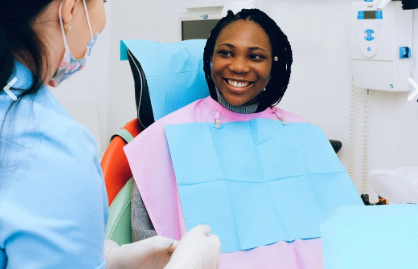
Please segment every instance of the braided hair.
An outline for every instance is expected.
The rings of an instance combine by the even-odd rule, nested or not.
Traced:
[[[204,51],[203,62],[204,60],[204,70],[211,97],[215,100],[217,100],[216,88],[211,75],[211,69],[212,59],[216,42],[218,37],[224,28],[231,23],[240,20],[247,20],[252,21],[260,25],[268,35],[271,42],[273,57],[278,57],[272,63],[271,74],[271,78],[267,86],[265,91],[260,94],[260,102],[257,110],[258,112],[263,111],[267,108],[277,105],[281,100],[288,86],[291,73],[291,66],[293,61],[292,50],[287,37],[273,20],[265,13],[258,9],[244,9],[240,12],[236,14],[229,10],[226,17],[222,18],[211,32],[206,44]]]

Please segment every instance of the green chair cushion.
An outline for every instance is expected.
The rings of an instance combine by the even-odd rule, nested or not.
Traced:
[[[132,243],[131,215],[131,198],[132,188],[135,180],[132,177],[119,192],[111,204],[109,208],[109,214],[108,223],[105,235],[105,238],[112,240],[121,245],[125,244]]]

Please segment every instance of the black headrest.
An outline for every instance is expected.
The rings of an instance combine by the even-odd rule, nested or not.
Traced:
[[[137,117],[142,128],[144,129],[151,125],[155,121],[154,119],[151,101],[150,98],[148,84],[146,78],[145,73],[141,65],[134,55],[127,49],[128,58],[134,79],[135,85],[135,95],[137,111]]]

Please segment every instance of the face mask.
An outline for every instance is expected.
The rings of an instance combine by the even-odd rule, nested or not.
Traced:
[[[59,16],[60,22],[65,48],[65,52],[62,60],[56,72],[49,83],[50,86],[54,87],[58,87],[60,83],[68,78],[85,67],[87,60],[91,53],[91,51],[98,37],[98,33],[93,37],[92,35],[91,26],[85,0],[83,0],[86,15],[90,33],[91,39],[87,45],[87,49],[85,55],[80,59],[75,59],[68,46],[65,35],[62,18],[61,12],[63,1],[60,5],[59,10]]]

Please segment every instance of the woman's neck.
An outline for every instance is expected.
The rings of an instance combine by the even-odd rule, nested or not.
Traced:
[[[220,90],[216,89],[217,97],[217,102],[230,111],[242,114],[247,114],[256,113],[257,111],[259,102],[258,102],[248,105],[235,106],[228,103],[219,91]]]

